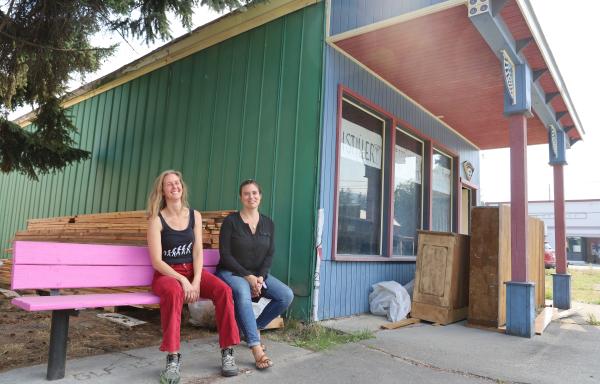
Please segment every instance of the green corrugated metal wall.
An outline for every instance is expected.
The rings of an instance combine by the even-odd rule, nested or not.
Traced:
[[[76,140],[93,154],[91,160],[69,167],[57,174],[41,177],[38,183],[16,174],[0,175],[0,232],[3,249],[9,247],[14,232],[24,228],[28,218],[143,209],[152,181],[161,170],[173,168],[182,170],[190,189],[192,206],[200,210],[234,209],[238,207],[237,188],[241,179],[254,178],[263,185],[262,211],[272,217],[276,224],[276,256],[272,272],[292,287],[296,295],[293,315],[305,319],[309,314],[312,285],[314,212],[317,181],[323,26],[323,3],[318,3],[259,27],[73,106],[72,114],[80,133]]]

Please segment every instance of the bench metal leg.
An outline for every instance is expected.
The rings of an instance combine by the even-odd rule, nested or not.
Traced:
[[[55,380],[64,378],[65,371],[67,344],[69,322],[69,318],[73,311],[71,310],[53,310],[52,314],[50,340],[47,373],[46,380]]]

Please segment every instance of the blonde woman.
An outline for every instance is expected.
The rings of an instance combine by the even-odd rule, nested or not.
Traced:
[[[194,302],[201,298],[211,299],[214,303],[221,350],[222,364],[221,372],[223,376],[235,376],[238,372],[233,353],[233,346],[239,344],[239,332],[236,323],[231,289],[223,281],[203,269],[202,228],[202,218],[199,212],[189,208],[187,200],[187,188],[179,171],[168,170],[161,173],[156,179],[148,201],[148,224],[147,241],[152,264],[155,270],[151,290],[160,297],[161,324],[163,332],[163,338],[160,350],[168,353],[166,368],[161,372],[160,383],[175,384],[179,382],[181,357],[180,350],[180,323],[183,304]]]

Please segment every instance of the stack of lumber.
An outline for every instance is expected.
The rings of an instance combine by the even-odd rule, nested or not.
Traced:
[[[0,262],[3,265],[0,265],[0,288],[2,288],[6,289],[10,288],[11,278],[12,264],[12,260],[10,259],[2,259]]]
[[[146,245],[147,220],[145,211],[129,211],[125,212],[118,212],[80,215],[28,220],[26,230],[16,232],[14,240],[75,242],[80,243],[95,243],[141,245]],[[202,212],[203,236],[203,249],[217,249],[219,245],[219,237],[220,229],[223,219],[232,211],[209,211]]]

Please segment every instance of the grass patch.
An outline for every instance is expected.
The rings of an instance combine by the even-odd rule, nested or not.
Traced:
[[[270,339],[277,341],[284,342],[299,347],[315,351],[321,351],[337,345],[369,339],[374,337],[373,332],[366,330],[353,333],[345,333],[340,331],[325,327],[317,323],[313,323],[305,324],[297,320],[289,319],[283,329],[270,332],[264,334]]]
[[[568,272],[571,276],[571,300],[591,304],[600,304],[600,291],[596,289],[600,284],[600,270],[596,269],[578,269],[568,268]],[[546,299],[552,299],[552,275],[556,271],[553,269],[547,269],[545,279],[546,291],[545,295]]]
[[[588,315],[587,322],[589,325],[596,326],[600,326],[600,320],[597,319],[594,314],[590,313]]]

